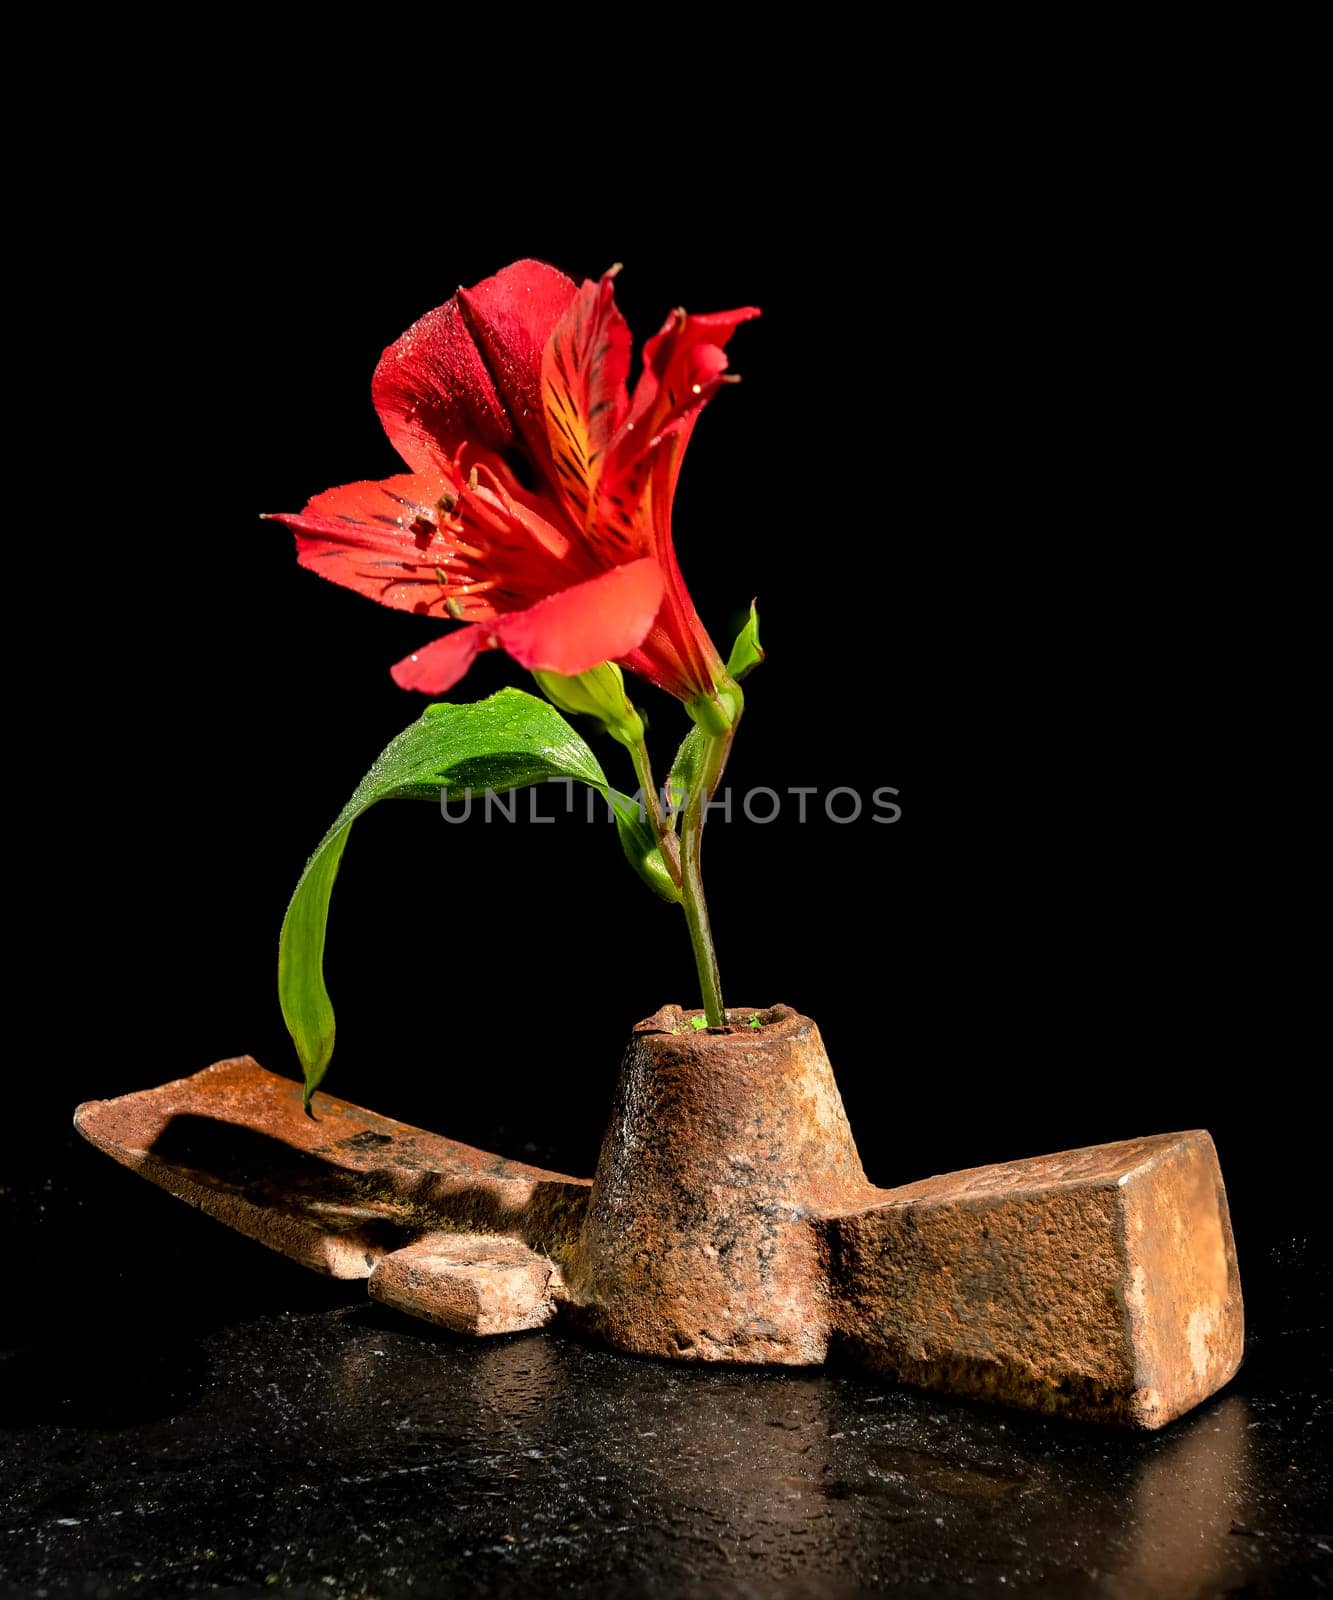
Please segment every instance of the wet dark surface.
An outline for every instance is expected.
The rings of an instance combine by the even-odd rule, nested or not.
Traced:
[[[0,1464],[0,1593],[29,1596],[155,1594],[343,1596],[546,1593],[586,1595],[831,1596],[875,1591],[1132,1596],[1301,1593],[1325,1586],[1333,1557],[1327,1460],[1319,1454],[1329,1423],[1326,1322],[1299,1242],[1255,1269],[1263,1306],[1240,1379],[1203,1409],[1157,1436],[1132,1437],[1033,1419],[883,1386],[853,1373],[696,1370],[623,1358],[556,1335],[531,1334],[488,1343],[460,1343],[366,1303],[363,1286],[318,1280],[115,1173],[115,1232],[99,1239],[94,1191],[30,1203],[28,1224],[67,1204],[83,1218],[84,1254],[59,1262],[33,1256],[7,1323]],[[123,1256],[115,1243],[143,1228],[163,1253]]]

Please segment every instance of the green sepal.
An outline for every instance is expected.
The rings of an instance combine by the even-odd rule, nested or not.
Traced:
[[[759,623],[756,606],[752,600],[747,620],[734,641],[727,665],[727,671],[730,677],[737,681],[742,679],[766,658],[759,637]]]
[[[707,736],[720,738],[727,736],[738,721],[744,706],[744,695],[738,683],[725,671],[711,693],[697,696],[685,703],[685,709],[693,721]]]
[[[671,807],[670,824],[674,827],[679,813],[683,810],[689,798],[697,790],[706,744],[706,736],[697,724],[689,729],[674,758],[667,780],[667,796]]]

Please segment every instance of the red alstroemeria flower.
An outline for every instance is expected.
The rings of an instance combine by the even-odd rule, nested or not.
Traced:
[[[632,339],[613,298],[612,274],[580,286],[549,266],[525,259],[428,313],[384,353],[373,379],[373,401],[388,436],[411,470],[409,474],[332,489],[314,497],[302,513],[277,518],[295,531],[300,565],[394,608],[469,623],[429,644],[392,668],[399,685],[437,695],[455,685],[480,650],[503,648],[525,667],[572,676],[611,659],[685,700],[713,693],[724,669],[681,578],[671,537],[671,507],[681,459],[698,414],[724,379],[726,343],[737,324],[757,314],[754,308],[697,317],[676,311],[647,346],[632,397],[627,389]]]

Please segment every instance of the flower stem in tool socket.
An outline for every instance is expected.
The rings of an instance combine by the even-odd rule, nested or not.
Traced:
[[[738,679],[761,659],[754,606],[725,667],[688,593],[675,553],[671,511],[684,453],[702,409],[728,378],[725,346],[754,308],[707,315],[673,311],[647,344],[631,387],[632,339],[613,297],[615,271],[580,285],[539,261],[519,261],[426,314],[382,355],[371,387],[378,415],[409,470],[381,481],[358,481],[315,495],[302,511],[276,517],[294,531],[301,566],[387,606],[458,625],[406,655],[392,670],[399,686],[434,696],[454,690],[479,652],[500,649],[531,671],[550,704],[512,689],[476,703],[437,702],[385,750],[310,860],[286,915],[280,949],[279,994],[312,1093],[333,1049],[334,1021],[321,970],[329,896],[351,823],[370,804],[387,797],[439,798],[472,787],[512,789],[554,777],[578,778],[608,799],[627,858],[656,893],[683,906],[709,1026],[727,1023],[701,876],[702,830],[743,710]],[[694,723],[672,765],[669,792],[681,793],[683,810],[660,803],[640,714],[626,693],[622,668],[680,700]],[[552,707],[589,718],[627,751],[638,795],[613,788],[583,737]]]

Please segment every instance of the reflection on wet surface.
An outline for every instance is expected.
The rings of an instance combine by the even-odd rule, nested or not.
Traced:
[[[1135,1479],[1129,1559],[1122,1573],[1130,1593],[1156,1592],[1169,1595],[1195,1595],[1226,1587],[1238,1563],[1232,1561],[1234,1539],[1262,1537],[1236,1515],[1253,1491],[1249,1473],[1250,1410],[1240,1396],[1222,1396],[1208,1410],[1208,1417],[1169,1435],[1162,1449],[1143,1463]]]
[[[81,1592],[84,1574],[97,1574],[110,1593],[235,1591],[387,1596],[480,1591],[583,1594],[842,1595],[893,1586],[945,1595],[1016,1592],[1181,1597],[1255,1587],[1266,1593],[1315,1579],[1333,1541],[1308,1531],[1325,1516],[1328,1483],[1313,1453],[1315,1410],[1299,1387],[1240,1383],[1187,1420],[1147,1438],[1079,1428],[883,1386],[853,1373],[687,1369],[626,1358],[551,1335],[456,1343],[376,1308],[331,1300],[324,1308],[269,1316],[206,1334],[199,1343],[206,1376],[173,1413],[122,1426],[32,1428],[3,1437],[0,1501],[7,1575],[20,1591]]]

